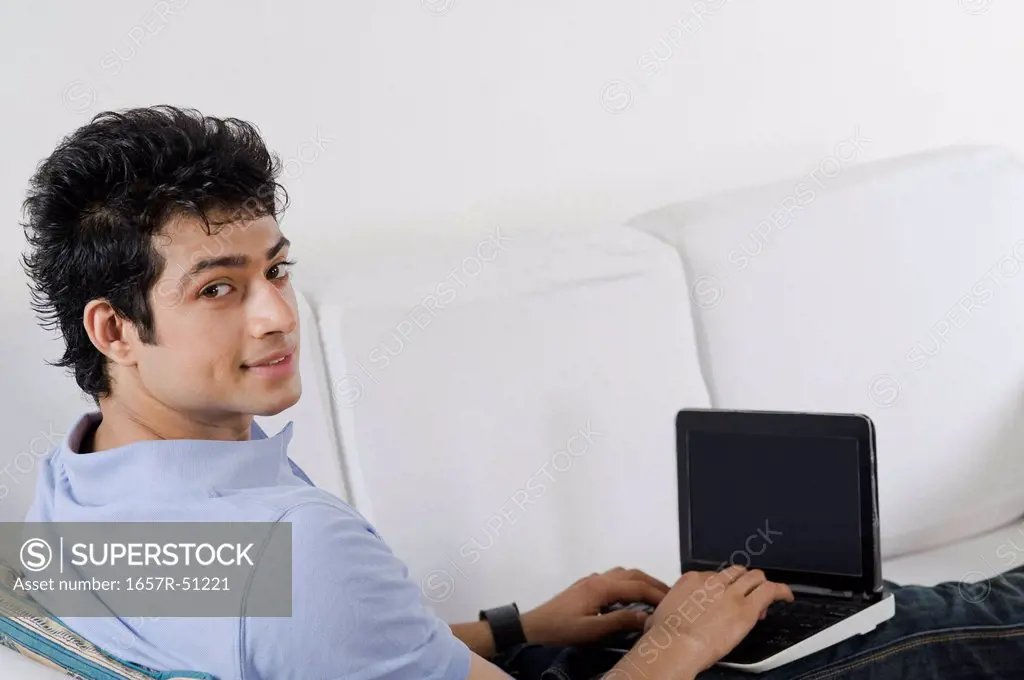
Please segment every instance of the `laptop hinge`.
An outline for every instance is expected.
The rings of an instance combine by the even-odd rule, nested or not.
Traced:
[[[850,600],[855,598],[854,592],[850,590],[837,590],[821,587],[796,584],[788,584],[794,594],[801,594],[832,597],[843,599]]]

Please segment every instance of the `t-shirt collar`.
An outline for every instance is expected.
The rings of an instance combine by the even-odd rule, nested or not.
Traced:
[[[84,415],[75,422],[54,458],[78,503],[92,505],[109,503],[133,494],[212,497],[223,495],[231,490],[272,486],[294,479],[287,457],[287,447],[292,437],[292,422],[288,423],[278,434],[269,438],[254,421],[251,428],[251,439],[246,441],[199,440],[180,439],[136,442],[121,447],[82,455],[78,453],[84,436],[102,420],[102,413],[96,412]]]

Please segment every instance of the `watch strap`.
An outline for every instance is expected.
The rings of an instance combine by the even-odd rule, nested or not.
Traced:
[[[513,603],[508,605],[480,611],[479,617],[481,621],[486,620],[490,627],[494,641],[496,654],[500,654],[518,645],[526,643],[526,638],[521,621],[520,614],[517,604]]]

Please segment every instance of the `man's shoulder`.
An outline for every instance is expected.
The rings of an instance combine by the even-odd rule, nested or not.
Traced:
[[[298,539],[308,537],[318,542],[353,537],[363,537],[367,534],[381,540],[375,529],[363,515],[349,504],[327,492],[312,487],[291,494],[288,503],[278,508],[279,514],[274,521],[291,523],[293,534]]]
[[[237,515],[242,517],[241,521],[277,522],[282,521],[314,526],[340,520],[367,523],[362,515],[345,501],[317,487],[288,485],[255,489],[221,491],[217,497],[201,504],[208,517],[213,518],[218,515]]]

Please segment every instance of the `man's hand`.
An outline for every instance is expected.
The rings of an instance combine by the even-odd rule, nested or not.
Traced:
[[[661,601],[654,614],[648,618],[648,631],[612,670],[604,675],[605,680],[693,680],[735,647],[764,615],[769,605],[778,600],[792,601],[794,595],[786,585],[767,581],[763,572],[735,566],[720,572],[690,572],[682,576],[666,595],[665,585],[641,572],[617,569],[583,578],[554,599],[523,616],[524,628],[530,641],[551,644],[569,644],[595,640],[616,629],[641,627],[643,619],[630,612],[620,611],[596,617],[597,609],[614,602]],[[499,680],[504,674],[495,667],[474,655],[467,680]],[[541,632],[543,639],[532,639],[525,622],[529,616],[546,625]],[[565,634],[559,634],[558,626],[566,627]]]
[[[670,590],[667,585],[641,571],[618,567],[601,574],[593,574],[577,581],[567,589],[544,604],[522,615],[521,620],[528,642],[550,645],[568,645],[594,642],[613,633],[624,630],[642,630],[648,617],[641,612],[621,610],[605,614],[598,614],[602,608],[615,603],[646,602],[657,607]]]
[[[794,596],[788,586],[768,581],[761,570],[748,571],[740,566],[733,566],[721,572],[688,572],[679,579],[649,619],[646,633],[617,667],[628,676],[629,667],[639,667],[652,678],[690,678],[711,666],[739,644],[761,618],[772,603],[779,600],[792,601]]]
[[[767,581],[763,572],[735,566],[720,572],[690,572],[682,576],[667,594],[665,585],[641,572],[618,568],[601,575],[595,574],[581,580],[547,603],[523,616],[524,628],[529,641],[550,644],[569,644],[595,640],[615,630],[641,627],[644,619],[626,610],[596,617],[597,609],[615,602],[647,601],[659,605],[648,621],[647,632],[614,668],[604,675],[605,680],[692,680],[729,652],[745,637],[774,601],[794,599],[787,585]],[[467,680],[498,680],[505,675],[497,668],[474,655]],[[526,621],[529,617],[542,628],[534,628],[537,639],[532,638]]]

